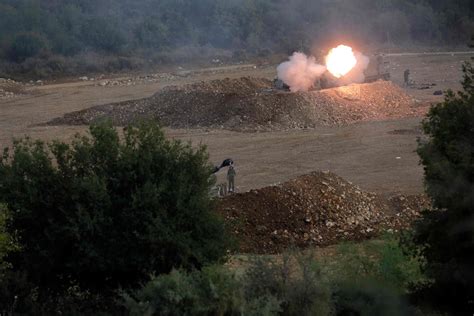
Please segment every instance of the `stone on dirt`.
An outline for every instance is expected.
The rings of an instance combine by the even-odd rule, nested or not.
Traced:
[[[388,199],[363,190],[334,174],[329,172],[312,172],[276,186],[272,186],[224,197],[218,201],[218,211],[229,225],[240,243],[240,251],[248,253],[279,253],[291,247],[326,246],[346,240],[356,241],[370,238],[388,230],[395,231],[408,227],[420,216],[420,212],[429,207],[429,200],[425,195],[409,196],[396,196]]]

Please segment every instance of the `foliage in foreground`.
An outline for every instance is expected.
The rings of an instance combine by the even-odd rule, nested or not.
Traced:
[[[378,243],[367,243],[363,245],[347,244],[329,259],[315,259],[314,253],[290,253],[280,257],[254,257],[241,273],[224,266],[212,266],[200,271],[188,272],[176,270],[169,274],[155,277],[140,290],[133,293],[124,294],[126,308],[133,315],[410,315],[417,312],[403,298],[408,291],[408,284],[419,283],[422,279],[419,270],[420,263],[405,255],[394,238]]]
[[[417,257],[407,254],[399,239],[392,235],[388,234],[381,240],[368,241],[360,245],[349,243],[344,243],[339,246],[338,254],[330,259],[332,263],[327,263],[331,268],[328,272],[341,283],[354,282],[364,283],[364,281],[369,279],[376,283],[382,284],[386,287],[390,288],[400,294],[407,294],[415,285],[426,284],[430,282],[421,271],[424,261],[421,257]]]
[[[0,201],[6,203],[12,212],[10,231],[18,234],[21,250],[8,256],[14,272],[23,276],[27,288],[36,293],[39,303],[51,302],[52,307],[60,305],[59,298],[68,296],[93,302],[93,297],[111,297],[118,288],[128,289],[148,280],[150,274],[166,273],[175,268],[191,269],[215,262],[225,255],[228,245],[222,222],[212,211],[212,202],[208,195],[210,184],[210,168],[205,148],[193,149],[190,144],[167,140],[159,127],[153,123],[134,124],[125,129],[123,139],[109,123],[90,126],[90,136],[76,136],[71,145],[57,141],[47,145],[42,142],[25,139],[15,142],[12,151],[6,150],[0,162]]]
[[[0,204],[0,280],[3,273],[6,269],[12,266],[6,261],[6,257],[11,253],[20,250],[13,236],[8,232],[7,228],[8,222],[11,218],[11,214],[4,204]]]
[[[423,128],[427,138],[425,142],[420,141],[418,152],[424,167],[426,189],[432,200],[435,207],[441,210],[437,212],[427,212],[417,226],[413,239],[414,244],[421,247],[421,255],[425,257],[427,262],[425,268],[427,275],[435,280],[434,284],[426,290],[432,301],[450,310],[465,312],[474,311],[474,163],[474,70],[470,63],[466,63],[463,68],[464,75],[463,90],[456,95],[452,92],[448,92],[445,101],[433,107],[423,123]]]

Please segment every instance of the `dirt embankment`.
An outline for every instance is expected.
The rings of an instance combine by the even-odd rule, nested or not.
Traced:
[[[421,211],[429,207],[429,200],[424,196],[397,196],[387,200],[375,194],[363,191],[358,187],[330,172],[314,172],[294,179],[277,186],[271,186],[225,197],[218,202],[218,209],[240,242],[240,251],[252,253],[278,253],[290,247],[324,246],[347,240],[360,240],[369,238],[388,230],[398,230],[409,227],[420,215]]]
[[[166,87],[149,98],[102,105],[76,112],[69,113],[62,117],[50,121],[47,125],[86,125],[97,120],[107,118],[117,125],[125,125],[139,118],[157,119],[165,126],[176,128],[221,128],[240,131],[277,130],[323,126],[340,126],[362,121],[388,119],[420,115],[422,110],[415,105],[413,99],[408,96],[399,88],[390,82],[381,81],[369,84],[353,85],[319,91],[291,93],[273,89],[271,81],[257,78],[244,77],[237,79],[216,80],[177,87]]]

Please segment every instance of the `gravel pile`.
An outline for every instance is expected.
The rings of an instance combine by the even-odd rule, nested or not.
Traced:
[[[24,90],[23,84],[15,81],[11,79],[0,78],[0,98],[11,98],[25,93]]]
[[[326,172],[314,172],[276,186],[272,186],[233,195],[220,199],[218,203],[218,210],[223,216],[240,243],[240,251],[251,253],[278,253],[290,247],[325,246],[347,240],[363,240],[374,236],[384,231],[394,231],[406,228],[420,215],[420,211],[430,206],[428,200],[425,196],[398,196],[387,200],[372,193],[365,192],[356,186],[332,173]]]
[[[217,80],[178,87],[166,87],[149,98],[97,106],[77,112],[69,113],[48,123],[50,125],[86,125],[98,119],[109,118],[117,125],[125,125],[139,118],[151,118],[159,120],[162,125],[174,128],[220,128],[241,131],[276,130],[345,125],[367,120],[381,120],[422,114],[419,107],[414,106],[414,101],[399,88],[390,82],[383,81],[367,84],[354,85],[318,91],[292,93],[273,89],[271,80],[245,77],[238,79]]]

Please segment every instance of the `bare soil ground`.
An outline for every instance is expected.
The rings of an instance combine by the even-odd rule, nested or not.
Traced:
[[[391,195],[396,193],[415,194],[422,192],[422,169],[419,165],[416,153],[416,138],[421,135],[419,128],[420,118],[403,118],[389,121],[365,122],[343,127],[319,127],[309,130],[303,130],[245,133],[208,129],[167,129],[167,133],[173,137],[207,145],[212,159],[217,164],[225,158],[232,157],[236,163],[237,177],[236,182],[238,191],[245,191],[285,181],[296,176],[318,170],[329,170],[369,191],[385,195]],[[97,105],[149,97],[165,86],[187,84],[216,79],[235,78],[246,76],[272,79],[276,76],[275,66],[239,65],[235,66],[194,71],[177,70],[173,75],[155,76],[153,80],[130,78],[121,78],[117,85],[106,83],[107,78],[91,81],[82,81],[59,84],[26,87],[23,95],[0,99],[0,148],[11,145],[12,137],[21,137],[27,134],[34,138],[49,140],[57,138],[69,141],[75,133],[85,131],[85,126],[34,126],[73,111],[81,110]],[[411,72],[412,79],[420,83],[436,83],[435,87],[425,90],[405,89],[407,93],[424,103],[442,101],[442,96],[433,96],[433,90],[460,89],[461,64],[474,54],[450,54],[422,54],[407,55],[399,54],[387,57],[390,63],[393,82],[402,84],[403,71],[408,68]],[[219,173],[218,180],[223,181],[225,176]]]

